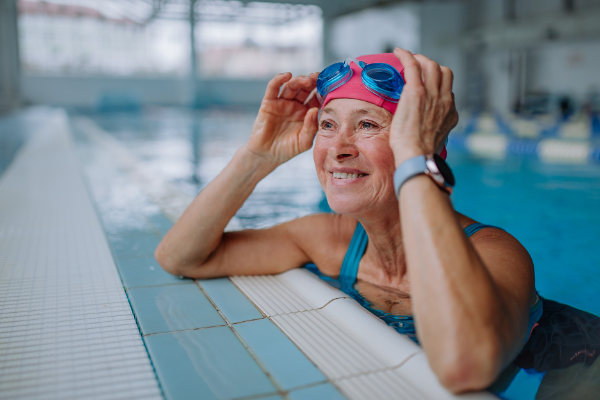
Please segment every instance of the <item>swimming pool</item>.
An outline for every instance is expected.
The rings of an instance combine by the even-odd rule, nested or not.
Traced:
[[[453,199],[456,209],[482,222],[502,227],[519,239],[530,252],[536,267],[536,286],[542,296],[600,315],[600,303],[596,300],[600,282],[600,272],[596,266],[594,252],[600,232],[600,210],[595,209],[600,198],[600,165],[563,165],[545,164],[534,159],[513,157],[498,160],[476,158],[450,149],[449,162],[453,168],[458,182]],[[137,156],[147,171],[174,184],[183,192],[193,196],[221,171],[238,147],[246,141],[254,118],[254,110],[209,110],[194,112],[176,109],[156,109],[140,114],[92,115],[93,119]],[[319,211],[322,193],[316,177],[310,152],[299,156],[281,167],[259,184],[255,191],[237,214],[244,228],[261,228]],[[518,374],[505,398],[532,398],[543,376],[533,373]]]
[[[500,226],[520,240],[531,254],[536,270],[536,286],[542,295],[595,314],[600,314],[600,301],[596,301],[600,287],[600,269],[595,254],[600,236],[600,165],[589,164],[583,165],[546,164],[535,159],[512,157],[499,160],[478,158],[450,150],[448,161],[457,177],[457,186],[452,199],[457,210],[481,222]],[[142,114],[95,115],[94,119],[100,126],[112,134],[144,161],[144,165],[150,172],[175,184],[184,192],[194,195],[217,175],[248,136],[255,115],[253,111],[205,111],[192,113],[185,110],[171,109],[155,109]],[[261,182],[237,215],[245,228],[256,228],[269,226],[318,211],[323,196],[315,173],[311,153],[307,152],[283,165]]]

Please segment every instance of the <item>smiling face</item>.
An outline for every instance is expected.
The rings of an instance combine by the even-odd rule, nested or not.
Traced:
[[[319,121],[319,129],[315,142],[313,154],[319,180],[326,194],[330,207],[336,212],[342,214],[359,214],[378,210],[382,207],[398,207],[393,187],[394,157],[389,144],[389,131],[393,116],[389,111],[368,102],[352,99],[336,99],[329,102],[322,111]]]

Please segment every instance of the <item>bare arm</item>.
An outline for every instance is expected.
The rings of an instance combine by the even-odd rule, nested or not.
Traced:
[[[170,273],[198,278],[220,276],[235,273],[268,273],[279,272],[282,265],[290,268],[305,256],[295,244],[289,233],[289,224],[267,230],[224,234],[223,229],[255,188],[256,184],[278,166],[300,153],[309,149],[317,129],[317,108],[312,107],[319,103],[304,104],[309,92],[315,87],[316,75],[292,78],[290,73],[276,75],[269,83],[248,143],[238,150],[229,164],[196,198],[165,237],[156,250],[155,255],[161,266]],[[285,249],[290,258],[290,263],[280,262],[276,264],[252,264],[253,256],[273,249]],[[245,249],[249,254],[234,264],[236,269],[224,262],[226,254],[222,249],[226,246],[237,246],[250,240],[251,247]],[[227,271],[223,266],[228,265]]]
[[[525,341],[528,312],[534,296],[533,265],[527,252],[512,236],[500,230],[477,233],[472,243],[463,232],[448,196],[428,177],[422,175],[405,182],[400,193],[400,214],[414,310],[420,341],[437,376],[444,385],[454,392],[483,389],[492,383],[507,364],[515,357]],[[411,157],[434,152],[445,139],[444,135],[456,122],[452,92],[452,75],[449,69],[440,66],[422,56],[414,56],[403,50],[397,50],[396,54],[404,65],[407,82],[392,127],[390,141],[395,157],[396,166]],[[438,127],[442,119],[442,128]]]

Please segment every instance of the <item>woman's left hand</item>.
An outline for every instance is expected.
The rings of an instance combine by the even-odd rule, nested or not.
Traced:
[[[396,167],[409,158],[419,155],[435,153],[446,139],[451,129],[455,127],[458,121],[458,117],[452,92],[453,74],[449,68],[442,66],[422,55],[414,55],[404,49],[396,48],[394,53],[404,67],[404,74],[406,82],[399,101],[398,107],[393,119],[390,132],[390,145],[394,153]]]

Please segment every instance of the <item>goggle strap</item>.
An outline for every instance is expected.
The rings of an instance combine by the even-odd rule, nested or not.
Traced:
[[[364,68],[366,64],[364,61],[361,61],[355,58],[349,58],[344,61],[344,63],[349,66],[350,66],[350,63],[353,62],[359,66],[360,68]]]
[[[324,97],[319,94],[316,88],[314,88],[309,95],[304,103],[305,106],[308,103],[312,97],[316,95],[316,96],[318,100],[321,105],[322,106],[324,102]]]

